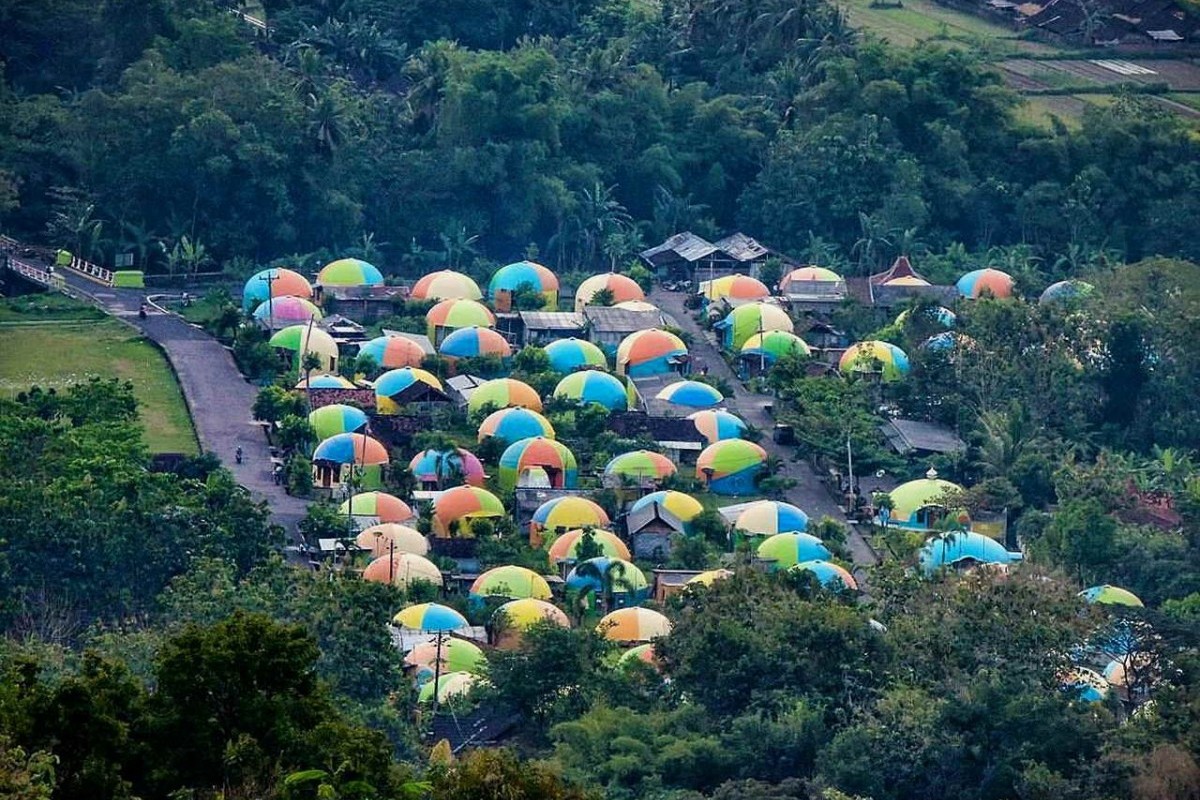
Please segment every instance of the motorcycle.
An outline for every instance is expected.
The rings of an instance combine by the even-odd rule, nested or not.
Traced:
[[[235,462],[240,465],[243,461],[243,451],[241,447],[238,447],[235,452]]]

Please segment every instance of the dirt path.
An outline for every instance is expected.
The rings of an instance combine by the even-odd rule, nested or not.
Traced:
[[[691,350],[693,358],[702,361],[708,368],[710,374],[727,380],[734,390],[734,397],[726,400],[726,407],[763,432],[764,436],[760,443],[770,454],[778,457],[783,465],[780,474],[796,481],[796,486],[786,492],[785,499],[801,508],[815,520],[828,516],[849,526],[847,545],[854,564],[860,568],[878,564],[878,557],[855,526],[851,525],[838,505],[806,461],[794,461],[792,449],[775,444],[771,436],[776,421],[767,413],[766,407],[774,402],[774,398],[749,392],[733,372],[720,353],[714,337],[693,320],[691,313],[683,306],[685,294],[656,289],[649,299],[676,319],[681,328],[689,332],[693,339]]]

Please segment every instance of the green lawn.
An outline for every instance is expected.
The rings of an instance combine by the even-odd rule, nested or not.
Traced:
[[[125,325],[110,319],[96,321],[69,319],[71,309],[64,306],[59,311],[68,318],[55,321],[13,310],[13,300],[0,301],[0,335],[6,345],[0,349],[0,396],[12,396],[36,384],[46,388],[59,388],[93,377],[114,377],[131,381],[138,401],[145,442],[152,452],[179,452],[194,454],[198,452],[197,442],[180,388],[163,354]]]
[[[19,296],[0,300],[0,322],[35,322],[67,320],[97,320],[105,318],[105,314],[91,305],[85,304],[58,293],[45,293]]]

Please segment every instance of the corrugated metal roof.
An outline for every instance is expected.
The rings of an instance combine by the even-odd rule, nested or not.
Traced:
[[[715,247],[721,250],[735,259],[741,261],[752,261],[770,255],[770,250],[756,240],[740,232],[736,232],[715,243]]]
[[[665,318],[661,311],[641,311],[599,306],[586,306],[582,314],[595,332],[631,332],[659,327],[665,325]]]
[[[656,520],[660,521],[675,530],[682,532],[684,528],[682,521],[675,515],[656,501],[648,504],[642,508],[628,512],[626,522],[630,535],[634,535]]]
[[[966,448],[965,444],[951,429],[932,423],[915,420],[897,418],[880,425],[880,429],[894,449],[903,454],[917,450],[941,453],[963,452]]]
[[[717,247],[713,244],[689,231],[671,236],[661,244],[640,253],[641,258],[652,260],[657,256],[668,252],[672,252],[686,261],[695,261],[705,257],[717,251]]]
[[[547,330],[580,330],[586,327],[587,321],[583,314],[574,312],[521,311],[519,315],[526,329]]]

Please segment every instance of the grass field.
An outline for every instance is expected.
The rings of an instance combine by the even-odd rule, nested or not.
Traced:
[[[1064,94],[1053,96],[1027,96],[1016,112],[1019,118],[1037,127],[1050,128],[1055,117],[1069,128],[1078,128],[1085,111],[1091,107],[1102,107],[1114,102],[1114,94],[1070,94],[1073,89],[1092,87],[1105,82],[1090,61],[1097,54],[1046,43],[1018,38],[1015,31],[999,23],[940,5],[932,0],[902,0],[903,6],[872,6],[872,0],[845,0],[844,8],[852,25],[900,47],[913,47],[933,43],[949,47],[963,47],[1000,66],[1010,87],[1018,90],[1043,87],[1063,90]],[[1192,65],[1165,61],[1155,65],[1171,83],[1190,88],[1197,79]],[[1167,99],[1179,105],[1163,104],[1188,119],[1197,119],[1195,111],[1200,109],[1200,94],[1184,93],[1166,94]]]
[[[949,46],[968,46],[997,57],[1007,54],[1042,54],[1060,51],[1048,44],[1017,39],[1013,30],[977,16],[944,7],[928,0],[903,0],[903,7],[872,7],[871,0],[846,0],[844,5],[851,24],[899,46],[909,47],[935,39]]]
[[[1200,93],[1171,93],[1165,96],[1169,99],[1200,111]]]
[[[113,377],[131,381],[140,406],[139,411],[146,444],[152,452],[179,452],[191,454],[198,452],[197,442],[180,388],[163,354],[125,325],[107,318],[96,319],[94,309],[63,298],[52,299],[51,295],[38,295],[39,301],[32,307],[53,306],[53,311],[31,312],[26,310],[32,301],[26,298],[0,301],[0,336],[5,344],[0,350],[0,396],[12,396],[36,384],[46,388],[61,388],[94,376],[104,378]]]
[[[66,320],[97,320],[105,318],[105,314],[92,306],[82,304],[64,295],[55,293],[25,295],[6,299],[0,302],[0,322],[40,322]]]

